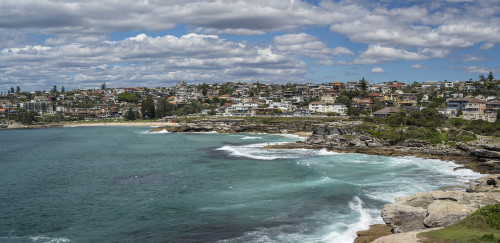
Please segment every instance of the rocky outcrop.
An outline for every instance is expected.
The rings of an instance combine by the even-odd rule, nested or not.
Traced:
[[[468,192],[500,192],[500,175],[496,174],[495,175],[491,175],[477,179],[475,184],[471,185],[468,189],[465,190]]]
[[[492,174],[496,174],[500,173],[500,145],[496,144],[488,144],[466,143],[457,143],[457,148],[463,151],[473,157],[477,162],[477,166],[480,170],[485,171]]]
[[[427,228],[444,227],[456,223],[481,207],[500,202],[500,193],[484,193],[498,185],[500,179],[498,175],[478,179],[477,184],[470,186],[476,191],[483,191],[481,192],[443,191],[440,190],[414,194],[416,195],[397,197],[394,204],[384,205],[381,210],[381,214],[383,219],[392,229],[394,233],[410,232]]]
[[[423,222],[427,214],[427,210],[423,208],[406,205],[398,204],[390,204],[385,206],[381,209],[381,213],[384,220],[392,229],[394,233],[408,232],[411,231],[426,228]]]
[[[221,133],[238,133],[242,132],[253,133],[268,133],[273,134],[290,133],[309,132],[313,130],[313,126],[318,121],[285,121],[260,123],[256,122],[257,123],[248,122],[243,119],[205,119],[201,120],[198,120],[191,123],[183,123],[176,126],[159,127],[152,130],[157,131],[166,130],[170,132],[211,132],[213,131]]]

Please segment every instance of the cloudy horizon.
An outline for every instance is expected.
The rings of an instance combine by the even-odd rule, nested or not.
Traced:
[[[49,89],[54,85],[70,88],[94,88],[105,82],[111,87],[138,86],[169,86],[181,80],[191,83],[254,82],[258,81],[266,83],[356,81],[363,77],[371,83],[397,80],[401,82],[436,80],[476,80],[479,74],[500,72],[498,57],[500,37],[500,0],[385,1],[345,0],[337,1],[325,0],[255,1],[213,0],[209,1],[173,0],[168,1],[150,0],[95,1],[91,0],[70,1],[58,0],[7,0],[0,2],[0,32],[0,90],[4,91],[16,86],[27,91]]]

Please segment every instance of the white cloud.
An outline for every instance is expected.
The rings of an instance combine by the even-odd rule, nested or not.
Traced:
[[[484,50],[488,50],[494,47],[495,44],[493,43],[486,43],[482,45],[481,44],[480,49]]]
[[[90,87],[104,81],[118,85],[127,86],[129,82],[140,83],[146,85],[156,86],[160,82],[172,82],[180,79],[203,82],[245,81],[254,81],[258,79],[263,81],[302,80],[308,66],[296,56],[288,56],[283,53],[275,52],[272,48],[235,42],[220,38],[215,35],[208,35],[190,34],[179,37],[171,36],[150,37],[142,34],[120,41],[107,41],[90,44],[74,43],[50,46],[44,46],[38,45],[19,48],[7,48],[0,50],[0,63],[9,63],[0,74],[0,88],[6,88],[13,83],[24,82],[44,84],[42,88],[52,85],[52,82],[60,82],[68,87],[73,83],[77,83],[82,87]],[[38,65],[26,65],[30,62],[36,62]]]
[[[335,56],[344,55],[353,55],[354,53],[348,49],[344,47],[339,47],[331,48],[327,46],[324,42],[319,41],[317,37],[304,33],[297,34],[290,34],[279,36],[273,37],[273,45],[276,50],[280,53],[284,53],[288,55],[306,56],[313,59],[317,59],[323,61],[317,63],[329,63],[330,65],[333,63],[331,59],[335,58]]]
[[[482,57],[475,56],[471,55],[465,55],[460,58],[460,60],[463,62],[482,62],[487,60],[486,58]]]
[[[462,67],[458,68],[458,70],[467,71],[465,72],[471,73],[482,74],[486,74],[490,72],[490,71],[495,72],[496,72],[500,71],[500,68],[496,67],[497,68],[491,68],[479,66],[464,66],[466,67]]]
[[[415,64],[411,66],[411,68],[416,69],[430,69],[432,68],[419,64]]]
[[[385,73],[385,70],[383,68],[379,67],[374,67],[376,68],[372,68],[371,71],[373,73]]]
[[[384,47],[379,45],[370,45],[367,50],[361,53],[358,58],[353,61],[353,64],[376,64],[384,62],[388,62],[396,60],[424,60],[429,58],[429,57],[421,54],[400,49],[388,47]]]

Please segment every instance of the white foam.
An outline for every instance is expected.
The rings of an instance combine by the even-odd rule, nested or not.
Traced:
[[[52,243],[63,243],[70,242],[70,240],[66,238],[60,237],[62,238],[54,238],[43,236],[36,236],[32,237],[28,237],[31,238],[29,239],[35,242]]]
[[[300,140],[304,140],[307,138],[294,134],[276,134],[283,137],[296,139]]]
[[[199,134],[214,134],[218,132],[214,131],[208,131],[206,132],[190,132],[188,133]]]
[[[449,175],[458,178],[459,182],[466,183],[485,175],[482,175],[469,169],[454,170],[461,166],[451,161],[445,161],[434,159],[424,159],[411,156],[404,156],[402,157],[392,157],[390,160],[391,163],[399,167],[412,166],[416,166],[420,168],[435,172],[441,175]]]
[[[318,155],[324,156],[331,155],[335,155],[340,153],[338,153],[333,151],[329,151],[326,149],[321,149],[320,151],[319,149]]]
[[[165,129],[164,129],[160,131],[149,131],[141,132],[144,134],[166,134],[171,133]]]
[[[240,139],[244,140],[248,140],[259,139],[264,139],[261,137],[256,137],[246,136]]]
[[[274,143],[261,143],[239,146],[232,145],[228,145],[215,149],[217,150],[224,151],[228,152],[231,156],[240,157],[244,157],[253,159],[264,160],[288,159],[293,158],[301,158],[315,156],[319,155],[320,151],[316,150],[306,149],[263,149],[264,146],[270,145],[274,145],[285,144],[289,142],[276,142]]]
[[[347,227],[347,230],[341,231],[337,229],[345,227],[338,227],[339,222],[331,226],[337,230],[334,230],[330,233],[324,236],[322,242],[337,242],[341,243],[348,242],[353,242],[356,236],[356,232],[362,230],[367,230],[371,224],[379,223],[383,220],[379,217],[373,216],[379,214],[378,210],[374,209],[369,209],[363,208],[364,203],[359,197],[355,196],[349,203],[349,207],[354,213],[359,215],[359,221],[347,225],[343,224]]]

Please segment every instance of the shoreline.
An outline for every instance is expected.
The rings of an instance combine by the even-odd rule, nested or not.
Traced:
[[[54,123],[39,125],[33,125],[11,124],[7,125],[7,127],[0,127],[0,130],[23,129],[35,129],[46,128],[67,127],[86,127],[109,126],[133,126],[156,127],[177,126],[180,124],[168,122],[104,122],[72,123],[66,122],[64,123]]]
[[[105,122],[101,123],[68,123],[62,124],[61,123],[62,127],[86,127],[107,126],[138,126],[153,127],[174,126],[178,126],[178,124],[176,123],[164,122]]]

